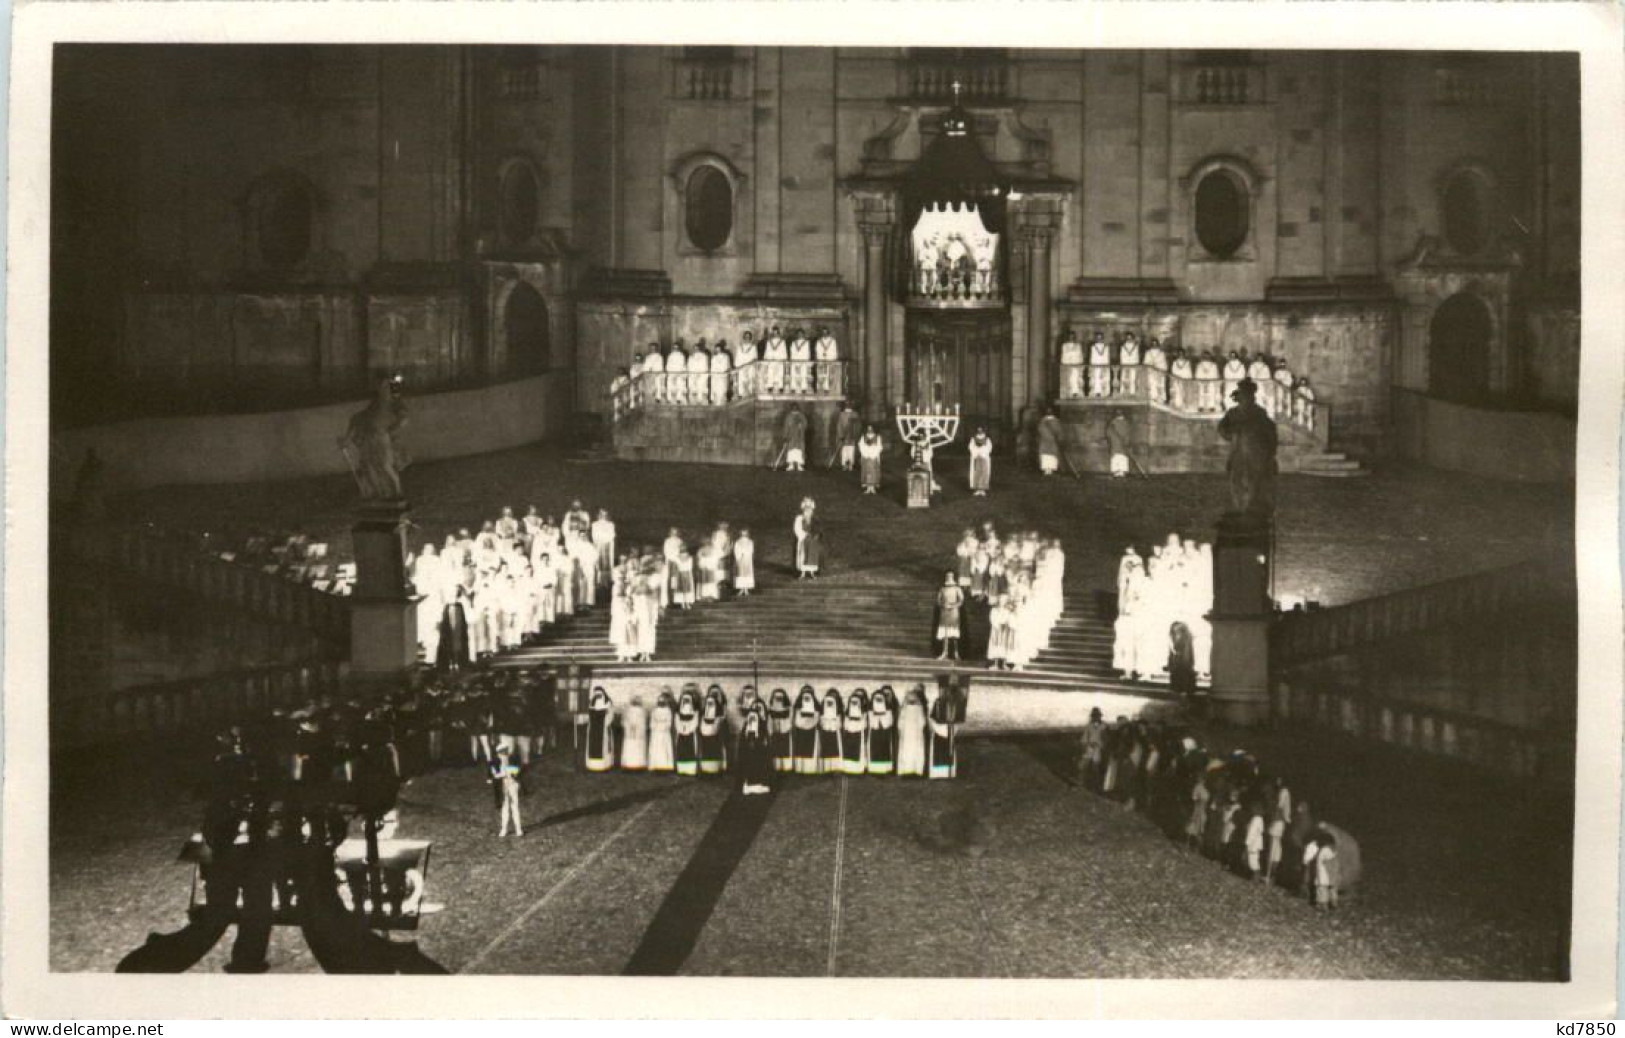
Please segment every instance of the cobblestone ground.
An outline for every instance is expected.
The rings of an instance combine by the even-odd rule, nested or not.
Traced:
[[[724,781],[574,773],[561,755],[532,766],[524,840],[497,840],[488,792],[476,768],[450,769],[419,778],[402,794],[402,834],[434,841],[429,897],[446,905],[416,935],[422,952],[451,971],[488,973],[1207,978],[1557,979],[1567,909],[1568,819],[1564,811],[1498,783],[1394,753],[1250,732],[1247,743],[1363,843],[1368,879],[1338,914],[1322,915],[1292,895],[1241,880],[1171,842],[1144,818],[1074,786],[1069,740],[976,740],[963,743],[963,775],[951,782],[862,778],[790,778],[772,798],[735,799]],[[51,962],[56,970],[109,970],[152,931],[180,928],[189,874],[174,858],[200,811],[177,767],[126,761],[95,768],[90,784],[56,792],[53,805]],[[278,929],[270,957],[275,971],[308,972],[318,968],[295,931]],[[219,971],[230,943],[223,942],[197,969]],[[1211,745],[1231,745],[1234,735],[1213,730]]]
[[[791,572],[791,522],[802,496],[816,497],[832,554],[830,573],[890,583],[935,580],[965,527],[991,518],[1007,529],[1027,527],[1062,537],[1069,553],[1068,584],[1079,589],[1113,586],[1117,559],[1128,542],[1144,548],[1173,531],[1210,541],[1213,521],[1227,504],[1224,476],[1196,475],[1113,480],[1106,476],[1042,479],[1006,460],[997,465],[992,497],[975,499],[965,489],[962,459],[945,459],[940,469],[946,493],[941,505],[925,512],[904,509],[899,471],[878,498],[858,495],[854,476],[816,469],[800,474],[722,466],[574,462],[555,448],[540,446],[415,467],[406,479],[419,535],[441,541],[447,532],[495,516],[503,503],[560,514],[577,497],[591,510],[610,508],[624,541],[659,544],[670,526],[707,531],[719,520],[753,528],[765,581]],[[1278,592],[1334,604],[1513,562],[1545,548],[1572,543],[1573,488],[1522,485],[1396,465],[1361,480],[1282,476],[1278,508]],[[121,515],[180,529],[242,535],[254,530],[310,532],[346,554],[354,504],[353,483],[345,476],[286,482],[212,487],[165,488],[128,495],[115,503]]]

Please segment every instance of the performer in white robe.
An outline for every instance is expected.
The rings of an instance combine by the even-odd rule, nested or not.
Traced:
[[[755,545],[748,528],[741,528],[739,536],[733,543],[734,577],[734,587],[739,597],[746,597],[755,590],[754,559]]]
[[[1257,385],[1256,400],[1273,420],[1277,415],[1277,405],[1276,384],[1273,379],[1273,372],[1267,359],[1263,353],[1256,353],[1250,363],[1247,374]]]
[[[1119,346],[1118,353],[1115,391],[1118,396],[1134,397],[1138,395],[1138,383],[1141,360],[1141,351],[1139,343],[1134,333],[1128,332]]]
[[[1308,376],[1299,377],[1296,385],[1293,409],[1293,418],[1296,424],[1312,432],[1315,428],[1315,405],[1316,397]]]
[[[619,664],[631,661],[636,654],[633,612],[634,607],[632,594],[623,577],[619,574],[611,590],[609,632],[609,638]]]
[[[817,329],[819,336],[814,345],[814,356],[816,371],[815,383],[817,393],[824,396],[840,396],[844,391],[844,382],[839,361],[839,353],[837,341],[825,327]]]
[[[1198,546],[1196,558],[1190,568],[1193,614],[1188,622],[1193,636],[1193,651],[1198,680],[1205,683],[1211,680],[1212,625],[1207,616],[1213,609],[1213,564],[1211,544],[1203,543]]]
[[[1083,398],[1086,394],[1086,368],[1084,347],[1069,327],[1059,347],[1061,372],[1061,395],[1063,399],[1075,400]]]
[[[666,401],[671,404],[681,405],[688,403],[688,372],[687,353],[680,339],[675,342],[665,358],[665,371]]]
[[[633,612],[634,616],[634,632],[637,640],[638,658],[645,662],[652,660],[657,644],[657,632],[660,615],[659,608],[659,586],[661,575],[658,560],[650,560],[648,566],[640,572],[634,586]]]
[[[648,352],[645,353],[643,363],[643,381],[646,386],[643,396],[646,401],[658,404],[666,403],[666,390],[665,359],[656,343],[651,343]]]
[[[1147,394],[1150,401],[1160,404],[1166,403],[1168,398],[1168,380],[1167,375],[1169,363],[1167,355],[1159,339],[1153,337],[1142,358],[1147,382]]]
[[[806,394],[812,392],[812,347],[810,342],[798,328],[789,347],[788,389],[791,393]]]
[[[995,603],[989,613],[989,638],[987,654],[989,668],[1003,670],[1009,666],[1008,660],[1014,643],[1016,619],[1010,605],[1009,596],[1003,596]]]
[[[696,405],[707,405],[711,403],[710,394],[710,377],[711,355],[702,338],[697,341],[689,353],[687,365],[688,377],[688,403]]]
[[[735,376],[735,392],[739,398],[748,399],[755,398],[758,378],[758,349],[752,333],[745,330],[733,357]]]
[[[1276,360],[1271,376],[1275,386],[1273,392],[1276,405],[1276,410],[1272,416],[1278,421],[1290,422],[1293,418],[1295,380],[1291,371],[1284,360]]]
[[[675,767],[674,752],[676,701],[669,686],[662,688],[654,708],[649,712],[647,768],[650,772],[670,773]]]
[[[1218,362],[1210,353],[1204,352],[1196,362],[1194,374],[1199,396],[1199,410],[1204,413],[1213,413],[1222,412],[1226,406],[1221,395],[1223,386],[1221,372]]]
[[[710,363],[710,401],[712,405],[719,406],[728,402],[729,394],[730,373],[733,367],[733,360],[724,342],[719,340],[712,353]]]
[[[1112,378],[1112,351],[1102,332],[1096,332],[1088,353],[1089,379],[1089,396],[1099,398],[1110,397]]]
[[[926,736],[927,712],[923,686],[917,686],[908,692],[899,711],[897,728],[898,744],[896,775],[924,777],[927,770]]]
[[[640,696],[633,695],[628,705],[621,715],[620,768],[627,771],[644,771],[649,765],[649,718]]]
[[[1118,613],[1114,626],[1113,669],[1132,679],[1138,678],[1142,669],[1139,663],[1139,651],[1145,643],[1139,628],[1143,621],[1142,611],[1145,606],[1146,579],[1138,555],[1130,553],[1125,555],[1120,568],[1119,582]]]
[[[631,365],[625,371],[627,383],[626,388],[626,405],[629,410],[638,410],[642,405],[645,388],[643,377],[645,369],[643,353],[634,353]]]
[[[768,395],[781,395],[785,392],[788,360],[789,356],[788,347],[778,328],[775,324],[764,342],[762,354],[763,359],[762,386]]]
[[[1194,381],[1194,364],[1190,357],[1177,347],[1174,352],[1170,368],[1169,399],[1170,405],[1175,411],[1191,413],[1200,409],[1200,399]]]
[[[557,620],[556,570],[550,553],[543,551],[531,565],[531,576],[533,591],[536,597],[537,606],[536,621],[538,629],[554,624]]]
[[[860,480],[865,495],[876,494],[881,483],[883,443],[872,425],[867,428],[856,449],[860,459]]]
[[[939,256],[938,240],[934,238],[920,244],[916,252],[915,263],[917,278],[918,293],[923,296],[931,296],[936,288],[937,267]]]
[[[1222,371],[1223,384],[1220,407],[1221,410],[1229,407],[1233,394],[1239,386],[1242,379],[1247,378],[1247,362],[1235,351],[1231,351],[1225,360]]]
[[[445,607],[446,574],[433,542],[424,545],[422,550],[411,563],[411,581],[420,598],[417,608],[417,640],[423,652],[423,658],[432,665],[438,657],[440,626]]]
[[[708,540],[700,545],[695,556],[696,586],[696,600],[700,602],[715,601],[719,600],[717,573],[717,556],[715,546]]]
[[[570,550],[574,565],[573,574],[576,584],[575,590],[578,607],[591,609],[597,606],[597,585],[596,575],[599,553],[589,536],[588,527],[578,527],[577,532],[570,545]]]
[[[968,482],[974,496],[986,496],[990,486],[992,466],[992,443],[984,428],[979,428],[968,444],[969,460]]]

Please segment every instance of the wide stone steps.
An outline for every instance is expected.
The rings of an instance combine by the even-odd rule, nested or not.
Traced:
[[[1052,630],[1049,647],[1021,672],[993,672],[981,660],[956,663],[934,659],[929,650],[934,607],[929,589],[816,581],[786,584],[684,610],[670,609],[661,620],[655,661],[644,663],[617,663],[608,641],[609,609],[603,604],[570,618],[545,634],[539,643],[503,654],[494,664],[502,668],[573,662],[591,666],[596,679],[622,678],[661,682],[761,679],[762,683],[928,681],[945,672],[958,672],[1018,687],[1147,693],[1166,686],[1121,680],[1111,671],[1112,629],[1092,593],[1069,593],[1063,598],[1064,613]]]
[[[1348,457],[1343,451],[1323,451],[1302,457],[1295,472],[1307,475],[1334,478],[1344,478],[1363,477],[1370,474],[1359,460]]]

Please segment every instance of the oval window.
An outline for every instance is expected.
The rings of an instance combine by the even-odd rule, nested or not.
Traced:
[[[1478,177],[1467,171],[1453,176],[1445,187],[1442,200],[1442,223],[1445,236],[1452,249],[1465,257],[1481,252],[1487,243],[1485,207]]]
[[[1216,170],[1205,175],[1198,184],[1195,195],[1195,227],[1198,240],[1205,251],[1215,258],[1226,259],[1234,255],[1247,239],[1250,219],[1250,202],[1245,188],[1239,178],[1229,171]]]
[[[269,266],[289,266],[297,263],[305,258],[311,248],[313,207],[309,191],[298,185],[286,185],[273,191],[260,211],[260,248],[263,261]]]
[[[535,174],[528,164],[516,163],[510,167],[504,175],[501,187],[501,237],[507,245],[519,245],[529,241],[534,235],[539,215],[538,206],[539,184]]]
[[[685,193],[686,213],[685,225],[689,240],[696,247],[707,252],[718,250],[727,243],[731,235],[733,220],[733,190],[728,178],[716,167],[703,165],[694,170],[688,180]]]

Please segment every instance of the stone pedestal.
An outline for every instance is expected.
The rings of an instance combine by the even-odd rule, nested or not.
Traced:
[[[929,471],[922,468],[909,469],[907,477],[907,504],[909,508],[929,508],[931,492],[931,475]]]
[[[351,674],[359,680],[397,678],[413,667],[417,660],[417,598],[406,598],[399,600],[354,600],[351,605]]]
[[[405,566],[407,518],[405,501],[364,502],[359,521],[351,528],[356,565],[356,582],[351,601],[351,674],[360,681],[397,678],[414,666],[417,658],[417,599],[408,583]]]
[[[1218,522],[1214,547],[1214,603],[1209,619],[1212,625],[1212,703],[1216,716],[1230,724],[1250,725],[1269,720],[1269,638],[1274,609],[1269,595],[1271,558],[1271,524],[1269,518],[1227,513]]]

